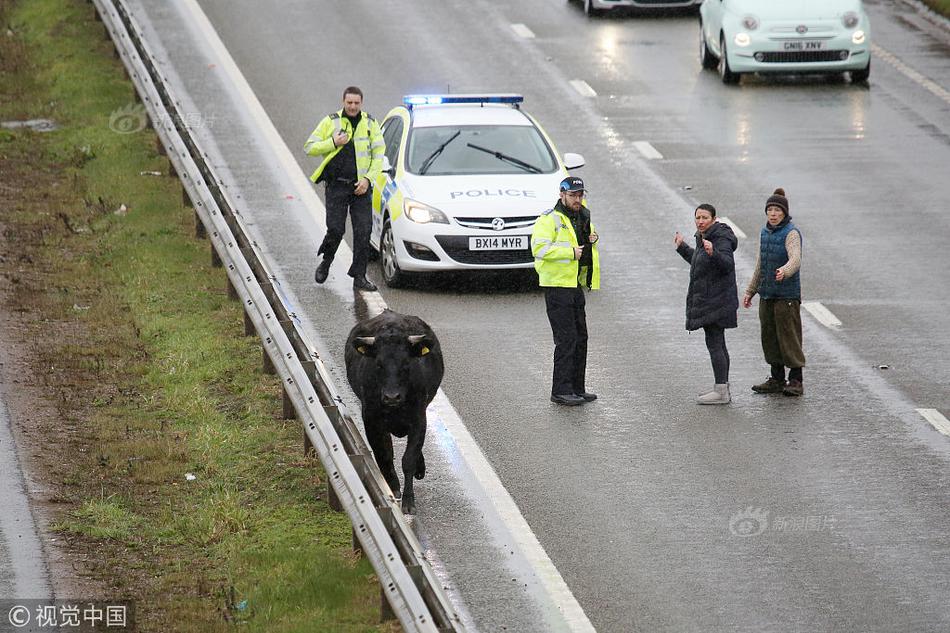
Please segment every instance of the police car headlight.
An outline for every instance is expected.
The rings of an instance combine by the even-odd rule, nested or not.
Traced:
[[[411,221],[422,224],[429,223],[441,223],[448,224],[449,222],[445,214],[439,210],[423,203],[408,198],[404,200],[404,211],[406,215]]]

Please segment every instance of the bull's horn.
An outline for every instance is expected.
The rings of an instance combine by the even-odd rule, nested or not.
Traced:
[[[354,342],[359,345],[374,346],[376,337],[355,337]]]
[[[420,343],[425,339],[425,335],[408,335],[408,341],[414,345]]]

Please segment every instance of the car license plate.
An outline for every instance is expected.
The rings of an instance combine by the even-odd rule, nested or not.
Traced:
[[[469,251],[495,250],[516,250],[528,248],[528,235],[517,235],[515,236],[501,236],[469,237]]]
[[[784,43],[784,50],[789,51],[813,51],[822,50],[823,41],[788,41]]]

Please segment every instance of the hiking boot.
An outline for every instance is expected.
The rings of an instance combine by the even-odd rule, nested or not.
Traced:
[[[793,379],[788,381],[788,384],[784,388],[782,393],[786,396],[802,396],[804,392],[803,383],[798,380]]]
[[[757,393],[769,394],[772,393],[783,393],[787,383],[783,380],[779,380],[773,377],[769,377],[764,383],[753,385],[752,390]]]
[[[700,395],[697,399],[697,403],[703,405],[728,404],[731,400],[731,395],[729,389],[728,383],[723,384],[715,384],[713,390],[707,393]]]

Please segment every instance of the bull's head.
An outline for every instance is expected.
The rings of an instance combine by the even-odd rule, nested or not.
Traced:
[[[389,407],[399,406],[405,402],[413,375],[412,364],[431,352],[432,341],[424,334],[415,335],[391,334],[382,336],[366,337],[354,337],[353,346],[359,354],[375,360],[376,378],[382,405]]]

